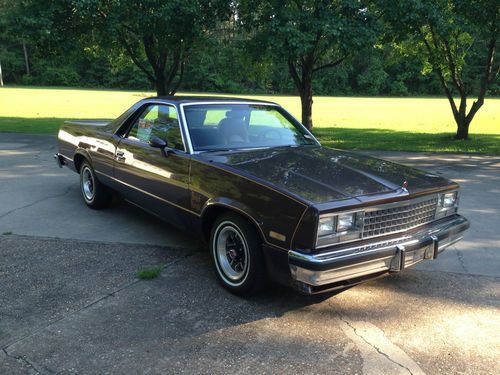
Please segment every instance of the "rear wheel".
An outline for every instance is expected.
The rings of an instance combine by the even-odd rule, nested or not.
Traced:
[[[262,252],[262,243],[260,238],[251,224],[241,216],[231,213],[221,215],[217,218],[211,230],[210,243],[211,254],[217,276],[222,285],[231,292],[238,295],[245,296],[251,295],[260,291],[266,280],[266,271],[265,264]]]
[[[100,209],[109,206],[112,200],[112,194],[109,188],[100,183],[96,177],[95,172],[88,161],[84,161],[80,168],[80,185],[82,196],[88,207],[95,209]]]

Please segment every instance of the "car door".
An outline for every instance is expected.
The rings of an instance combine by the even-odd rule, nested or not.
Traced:
[[[121,190],[125,198],[156,214],[161,216],[174,224],[184,226],[189,219],[189,173],[190,155],[186,153],[180,129],[177,110],[174,106],[165,104],[149,104],[143,108],[138,117],[131,123],[130,127],[124,134],[117,146],[114,164],[114,177],[122,186]],[[167,147],[163,149],[151,146],[149,142],[152,136],[158,137],[167,143]]]

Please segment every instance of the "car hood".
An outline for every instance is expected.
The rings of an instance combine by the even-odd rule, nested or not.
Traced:
[[[405,181],[407,181],[407,190],[410,195],[424,191],[448,187],[453,184],[450,180],[437,175],[386,161],[354,153],[323,147],[305,147],[282,147],[266,149],[212,153],[203,155],[210,158],[212,162],[225,165],[245,175],[250,175],[291,193],[307,201],[314,203],[320,203],[391,193],[399,190],[405,192],[402,188]]]

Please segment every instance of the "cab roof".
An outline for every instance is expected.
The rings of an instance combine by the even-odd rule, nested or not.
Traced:
[[[255,103],[278,104],[273,102],[268,101],[251,99],[243,98],[227,97],[219,96],[191,96],[180,95],[176,96],[169,96],[149,97],[142,100],[145,101],[151,100],[158,101],[163,101],[167,103],[174,103],[179,104],[203,102],[230,102],[235,103],[242,102],[249,103],[247,102]]]

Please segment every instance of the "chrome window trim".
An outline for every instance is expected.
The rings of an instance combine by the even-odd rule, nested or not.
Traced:
[[[225,105],[231,104],[236,105],[257,105],[277,107],[284,111],[288,115],[297,122],[316,143],[320,146],[322,145],[311,132],[299,121],[289,112],[285,108],[280,105],[276,103],[247,101],[243,100],[242,101],[236,100],[232,101],[229,100],[225,101],[201,101],[197,102],[183,103],[179,104],[182,120],[186,134],[187,142],[190,155],[191,154],[197,154],[201,151],[194,151],[184,110],[184,106],[209,105],[218,105],[216,104]]]
[[[181,107],[188,106],[202,105],[213,104],[217,105],[218,104],[224,105],[231,104],[237,104],[250,105],[248,104],[258,105],[273,106],[280,107],[280,105],[276,103],[247,101],[243,100],[225,100],[223,101],[198,101],[194,102],[182,103],[180,105]]]
[[[300,124],[311,138],[318,144],[316,145],[322,146],[321,144],[313,134],[309,130],[306,126],[305,126],[288,111],[283,107],[280,106],[280,108],[292,118],[296,120],[298,124]]]
[[[178,115],[180,111],[175,104],[155,100],[148,101],[144,103],[144,108],[141,113],[147,108],[152,105],[160,105],[167,106],[171,107],[175,109]],[[189,148],[185,146],[187,144],[182,123],[179,115],[178,117],[179,127],[181,131],[181,137],[183,142],[184,150],[174,150],[188,154],[191,154],[188,151]],[[125,121],[130,120],[131,116],[135,115],[137,112],[137,110],[133,113],[123,121],[122,126]],[[134,125],[135,121],[128,127],[126,134],[130,131],[131,127]],[[148,143],[139,140],[140,144],[148,145]],[[124,136],[118,135],[121,139],[129,139]],[[142,106],[139,108],[143,108]],[[115,135],[117,135],[116,133],[115,131]]]

